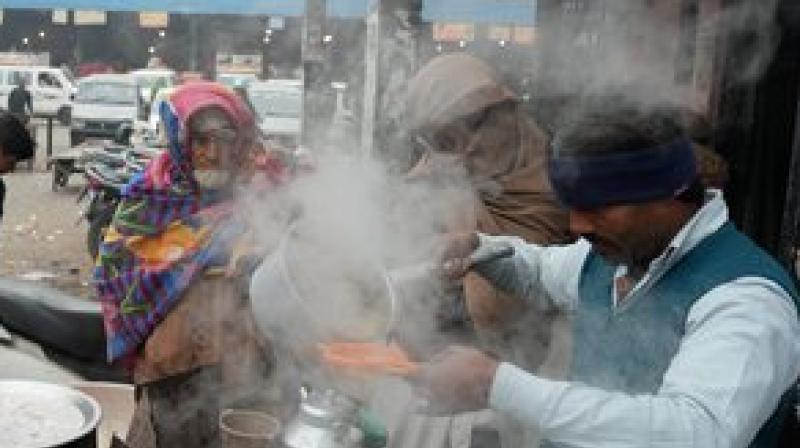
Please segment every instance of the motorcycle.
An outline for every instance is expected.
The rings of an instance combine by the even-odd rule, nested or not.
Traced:
[[[6,401],[6,406],[20,400],[29,405],[51,399],[54,406],[64,409],[63,403],[73,403],[80,411],[84,421],[80,428],[72,426],[70,432],[48,430],[51,426],[40,424],[30,417],[37,430],[37,437],[50,437],[63,442],[48,446],[72,448],[117,446],[112,443],[113,434],[124,436],[128,430],[134,407],[134,391],[130,374],[124,367],[107,365],[102,313],[98,302],[77,298],[40,284],[0,278],[0,393]],[[53,428],[59,428],[68,414],[54,412],[48,414]],[[69,421],[74,426],[75,420],[70,417]]]
[[[108,365],[106,361],[106,341],[100,302],[81,299],[52,288],[36,283],[0,278],[0,344],[3,348],[3,357],[24,358],[32,365],[39,365],[47,372],[66,378],[72,377],[94,381],[130,382],[129,375],[122,367]],[[10,362],[1,363],[14,367]]]
[[[159,150],[147,148],[131,148],[110,146],[102,148],[87,155],[84,172],[86,180],[86,185],[77,199],[79,203],[88,197],[88,203],[81,216],[88,222],[87,237],[87,250],[92,259],[96,258],[105,231],[112,219],[121,198],[121,190],[135,174],[143,170],[149,161],[157,154]]]

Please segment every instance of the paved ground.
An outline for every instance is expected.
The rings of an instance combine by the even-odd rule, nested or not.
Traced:
[[[7,189],[4,218],[0,228],[0,275],[45,282],[82,297],[88,297],[91,292],[89,282],[92,263],[87,253],[85,236],[87,227],[86,221],[77,222],[84,204],[77,204],[76,199],[83,183],[83,177],[78,174],[71,176],[68,187],[57,192],[51,191],[51,173],[44,171],[45,158],[44,151],[44,132],[41,128],[39,134],[39,154],[33,172],[26,171],[26,164],[20,164],[16,173],[4,176]],[[67,129],[57,127],[54,131],[54,152],[57,153],[67,148]]]

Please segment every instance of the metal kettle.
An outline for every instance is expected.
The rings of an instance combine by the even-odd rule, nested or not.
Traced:
[[[355,426],[358,410],[357,404],[346,396],[330,389],[318,391],[302,390],[302,399],[298,413],[288,424],[283,436],[283,443],[286,448],[352,448],[359,447],[363,438],[361,431]]]

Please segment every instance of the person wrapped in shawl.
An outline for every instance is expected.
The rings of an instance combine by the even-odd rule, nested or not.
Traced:
[[[434,179],[434,183],[456,171],[466,174],[475,198],[474,204],[469,204],[462,213],[454,213],[454,221],[442,224],[444,234],[475,230],[491,234],[511,234],[542,245],[569,242],[568,214],[559,204],[550,185],[546,170],[547,137],[537,124],[520,109],[516,96],[498,80],[492,69],[481,60],[464,53],[454,53],[433,58],[410,80],[407,93],[407,125],[420,158],[407,174],[408,180]],[[534,370],[544,363],[549,347],[564,345],[568,340],[566,331],[560,331],[558,344],[551,341],[550,330],[553,317],[532,309],[521,309],[518,302],[492,287],[479,275],[471,274],[464,279],[463,292],[468,313],[476,331],[475,344]],[[456,441],[461,439],[466,447],[473,427],[486,425],[498,429],[504,446],[525,446],[522,431],[511,427],[511,423],[484,412],[445,418],[423,418],[410,413],[397,425],[396,434],[403,434],[390,443],[393,448],[461,446]],[[554,356],[550,369],[556,373],[564,369],[567,361]],[[558,319],[559,326],[566,327],[566,319]]]
[[[527,241],[543,244],[563,243],[570,240],[567,214],[557,201],[547,178],[546,167],[547,137],[537,124],[520,109],[514,94],[497,80],[497,75],[481,60],[462,52],[436,57],[423,67],[409,82],[407,101],[408,125],[413,139],[421,149],[421,157],[407,176],[414,178],[437,176],[450,165],[459,165],[465,169],[478,199],[476,214],[447,225],[447,232],[478,230],[490,234],[509,234],[521,237]],[[469,313],[478,329],[487,333],[507,333],[512,330],[507,324],[525,313],[510,304],[514,303],[475,274],[465,279],[465,296]],[[533,364],[541,361],[547,341],[546,335],[537,335],[535,340],[526,340],[524,346],[540,345],[531,355]]]
[[[221,397],[234,401],[241,397],[256,397],[253,391],[266,390],[263,384],[270,361],[269,347],[256,331],[248,308],[231,275],[239,248],[250,246],[248,225],[234,207],[233,196],[236,187],[249,178],[256,132],[253,115],[236,93],[217,83],[197,82],[178,87],[159,107],[169,146],[122,190],[123,197],[101,247],[95,270],[97,290],[104,312],[109,362],[125,362],[131,367],[139,398],[128,441],[134,447],[217,446],[217,413],[222,405]]]

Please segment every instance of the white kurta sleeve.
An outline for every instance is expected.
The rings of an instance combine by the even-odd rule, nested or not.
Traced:
[[[587,241],[582,240],[574,244],[562,246],[541,246],[527,243],[518,237],[491,236],[480,234],[481,245],[496,244],[511,244],[516,251],[512,257],[485,264],[476,269],[478,273],[488,279],[494,286],[511,294],[528,300],[543,309],[559,308],[571,311],[577,305],[580,273],[585,259],[591,248]]]

